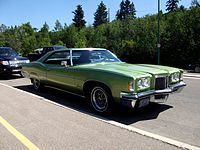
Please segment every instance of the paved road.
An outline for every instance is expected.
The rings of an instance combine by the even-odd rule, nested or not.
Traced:
[[[17,91],[8,87],[0,85],[0,89],[1,93],[0,98],[0,117],[2,117],[6,120],[16,129],[25,136],[40,149],[179,149],[176,147],[159,141],[124,129],[115,124],[116,125],[110,125],[107,121],[113,121],[121,124],[127,127],[141,129],[156,134],[196,146],[200,148],[200,99],[199,101],[200,93],[200,79],[192,78],[185,78],[187,85],[183,92],[175,95],[171,95],[167,103],[161,105],[155,104],[142,109],[133,111],[129,110],[121,109],[121,111],[116,111],[106,118],[102,118],[93,114],[83,99],[63,92],[47,88],[42,93],[35,93],[32,89],[29,80],[13,76],[0,79],[0,83],[6,84],[21,90],[41,96],[39,97]],[[0,143],[0,149],[25,149],[24,145],[6,130],[4,126],[0,124],[0,134],[1,138]],[[60,106],[55,105],[44,100],[44,99],[60,104]]]
[[[182,92],[175,95],[170,95],[169,99],[168,99],[167,103],[159,105],[155,105],[144,110],[146,111],[141,110],[134,114],[129,115],[126,114],[121,116],[113,117],[111,118],[119,122],[129,125],[154,133],[167,137],[171,138],[198,146],[200,146],[200,79],[185,79],[187,86]]]

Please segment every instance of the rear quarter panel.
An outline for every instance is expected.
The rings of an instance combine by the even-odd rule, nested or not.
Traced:
[[[46,82],[46,71],[45,67],[42,63],[35,61],[37,62],[32,62],[28,64],[24,64],[22,67],[23,72],[25,73],[28,78],[34,78],[38,79],[42,82]]]

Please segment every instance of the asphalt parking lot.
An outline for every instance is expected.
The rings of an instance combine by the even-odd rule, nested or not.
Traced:
[[[183,79],[187,82],[187,86],[181,93],[171,96],[166,104],[153,104],[145,108],[137,110],[127,110],[123,108],[119,110],[115,110],[112,114],[106,117],[101,117],[94,114],[89,108],[84,99],[64,92],[53,89],[47,88],[42,92],[34,92],[28,79],[20,78],[16,76],[6,77],[0,79],[0,89],[1,93],[0,104],[0,118],[0,130],[2,137],[0,141],[0,149],[26,149],[23,139],[22,141],[17,138],[18,134],[15,135],[10,132],[2,122],[5,120],[14,128],[31,142],[30,146],[35,146],[39,149],[134,149],[161,149],[181,149],[185,146],[180,146],[167,144],[166,139],[175,142],[183,142],[178,144],[185,144],[190,149],[200,149],[200,115],[199,117],[200,111],[199,90],[200,78],[188,76]],[[155,136],[160,136],[157,140]]]

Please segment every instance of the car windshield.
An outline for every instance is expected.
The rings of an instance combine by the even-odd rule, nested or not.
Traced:
[[[93,63],[110,62],[119,62],[121,61],[117,58],[118,57],[109,51],[107,50],[90,50],[92,51],[88,50],[74,50],[72,56],[73,54],[72,61],[73,59],[73,64],[75,65],[84,64]]]
[[[17,56],[18,55],[13,49],[9,48],[0,48],[0,56],[2,57],[6,57]]]

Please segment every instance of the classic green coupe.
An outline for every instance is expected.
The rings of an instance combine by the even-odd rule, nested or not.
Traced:
[[[147,105],[151,102],[156,102],[158,103],[166,101],[170,93],[181,91],[186,84],[183,81],[182,74],[183,76],[183,71],[179,69],[165,66],[141,64],[129,64],[122,62],[112,53],[109,50],[97,48],[70,48],[61,50],[53,51],[48,53],[38,60],[28,64],[24,64],[22,68],[23,74],[30,79],[35,90],[40,90],[44,86],[50,86],[70,92],[87,98],[95,112],[102,114],[109,112],[111,110],[114,103],[118,103],[130,107],[142,107]]]

